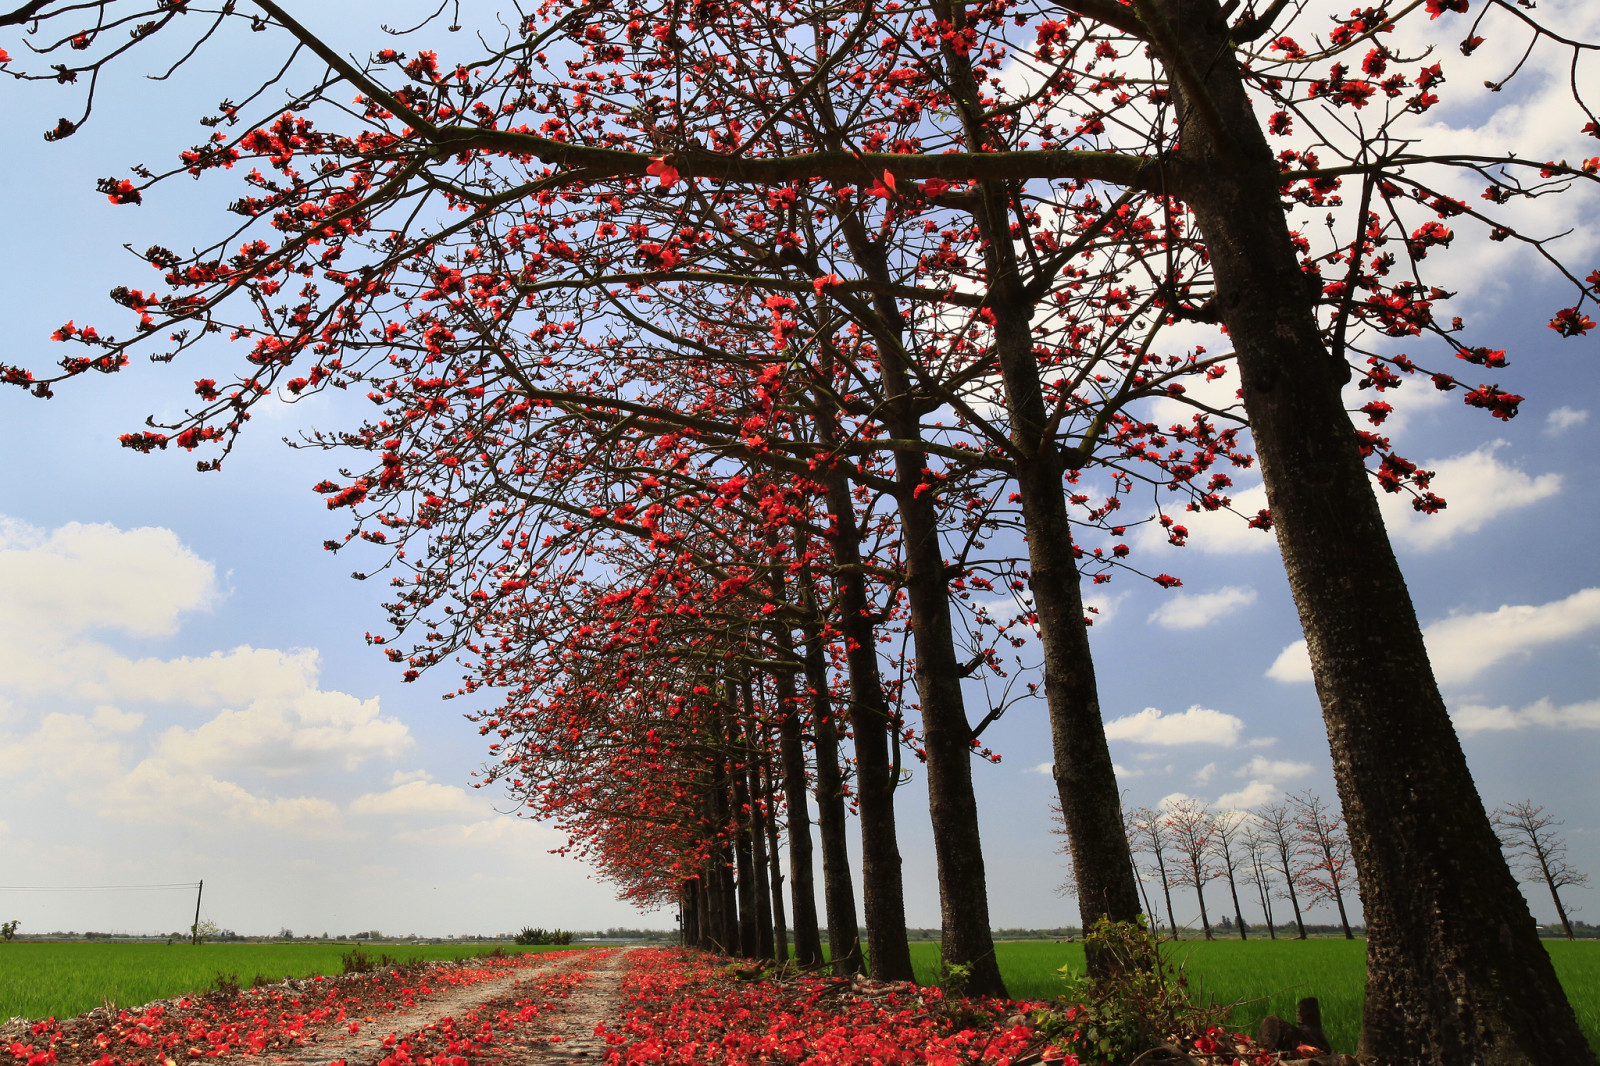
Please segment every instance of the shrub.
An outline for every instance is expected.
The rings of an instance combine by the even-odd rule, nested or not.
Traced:
[[[540,927],[524,927],[515,937],[515,941],[520,945],[565,945],[570,944],[572,933],[558,929],[548,931]]]
[[[1140,922],[1113,922],[1102,918],[1085,937],[1085,952],[1106,959],[1114,976],[1099,979],[1063,971],[1068,987],[1057,1008],[1038,1013],[1036,1027],[1084,1066],[1129,1066],[1160,1047],[1193,1048],[1197,1041],[1208,1041],[1223,1023],[1227,1009],[1197,1002],[1183,973],[1162,950],[1159,939]]]

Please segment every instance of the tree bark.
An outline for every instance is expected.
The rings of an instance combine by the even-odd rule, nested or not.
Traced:
[[[942,924],[941,955],[946,963],[970,967],[966,988],[972,994],[1003,997],[1007,994],[995,957],[990,925],[982,844],[972,777],[972,729],[966,714],[961,685],[965,675],[955,651],[950,612],[950,591],[941,546],[937,508],[938,487],[928,474],[928,454],[916,447],[923,438],[907,371],[898,352],[883,351],[879,360],[885,397],[884,422],[893,436],[914,446],[894,451],[896,498],[902,526],[906,592],[915,647],[914,681],[921,709],[930,817],[934,840]],[[868,277],[886,284],[891,280],[880,250],[865,234],[853,215],[843,227],[859,264]],[[897,347],[906,330],[895,300],[882,296],[875,301],[883,329],[880,343]],[[909,949],[902,979],[910,979]]]
[[[803,742],[792,673],[784,671],[773,674],[779,708],[779,750],[781,758],[789,851],[790,884],[796,963],[802,967],[819,967],[823,961],[815,897],[815,879],[810,815],[807,799],[807,775]],[[780,647],[793,651],[792,639],[787,628],[782,626],[779,638]]]
[[[846,836],[846,815],[839,755],[838,735],[829,694],[827,669],[820,624],[806,628],[805,662],[816,756],[816,790],[824,874],[824,899],[832,971],[840,976],[863,972],[864,964]],[[875,876],[883,876],[882,864],[873,867]],[[898,886],[898,857],[895,853],[895,882]]]
[[[982,234],[994,333],[994,356],[1000,370],[1015,457],[1015,476],[1026,529],[1032,591],[1043,662],[1043,679],[1051,733],[1054,778],[1073,863],[1082,927],[1088,931],[1100,918],[1134,923],[1142,912],[1132,858],[1122,817],[1122,802],[1103,726],[1072,530],[1064,498],[1062,457],[1048,429],[1048,415],[1031,331],[1036,302],[1028,297],[1011,233],[1013,189],[994,181],[980,184],[981,207],[973,213]],[[990,136],[992,119],[980,105],[983,87],[968,55],[945,44],[943,51],[955,88],[955,103],[973,144],[982,146]],[[1086,961],[1091,976],[1109,976],[1115,955],[1093,952]],[[958,5],[941,0],[934,6],[940,17],[959,22],[965,15]]]
[[[1246,405],[1285,568],[1306,638],[1363,895],[1368,933],[1368,971],[1360,1052],[1383,1062],[1427,1063],[1439,1066],[1595,1063],[1493,832],[1435,681],[1411,600],[1391,548],[1339,390],[1346,375],[1321,342],[1310,291],[1290,241],[1275,162],[1244,89],[1223,14],[1214,0],[1153,0],[1178,34],[1185,64],[1202,74],[1218,124],[1211,129],[1196,108],[1180,110],[1182,146],[1173,176],[1175,190],[1193,209],[1214,270],[1217,305],[1236,349]]]
[[[913,980],[906,930],[901,865],[894,814],[895,777],[890,755],[890,717],[882,686],[876,650],[876,632],[860,566],[859,535],[847,477],[838,471],[827,477],[829,510],[832,518],[835,559],[842,569],[836,579],[839,591],[839,628],[845,644],[851,696],[849,715],[854,736],[863,861],[863,899],[867,931],[867,961],[871,977],[883,980]]]
[[[774,937],[772,958],[781,965],[790,962],[790,951],[783,888],[784,881],[776,814],[778,805],[773,765],[767,762],[763,774],[763,797],[769,814],[764,820],[768,862],[768,878],[771,902],[772,926]]]

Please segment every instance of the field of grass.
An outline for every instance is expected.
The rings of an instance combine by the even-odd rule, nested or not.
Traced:
[[[1183,941],[1168,946],[1174,963],[1181,966],[1191,986],[1220,1003],[1237,1003],[1232,1019],[1239,1030],[1253,1034],[1261,1018],[1270,1013],[1293,1019],[1296,1000],[1313,995],[1321,1002],[1325,1029],[1336,1050],[1353,1054],[1359,1033],[1365,942],[1318,938],[1302,942],[1289,940],[1253,940]],[[995,951],[1011,996],[1021,999],[1052,999],[1061,993],[1060,966],[1082,973],[1085,962],[1081,943],[1000,942]],[[1545,941],[1560,979],[1591,1043],[1600,1051],[1600,941]],[[918,980],[932,983],[938,954],[936,943],[910,945]]]
[[[235,975],[246,987],[258,976],[271,980],[343,972],[342,956],[357,946],[347,942],[312,941],[304,943],[189,944],[19,941],[0,944],[0,1022],[12,1016],[65,1018],[107,1004],[130,1006],[212,988],[219,973]],[[401,961],[417,958],[432,960],[453,959],[484,953],[490,944],[390,944],[378,943],[360,945],[374,959],[384,952]],[[507,951],[544,951],[558,948],[505,945]]]

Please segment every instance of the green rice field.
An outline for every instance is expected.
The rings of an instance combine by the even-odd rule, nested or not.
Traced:
[[[348,942],[311,941],[305,943],[189,944],[93,942],[16,942],[0,943],[0,1023],[11,1016],[64,1018],[105,1005],[129,1006],[213,988],[219,973],[234,975],[246,987],[255,981],[343,973],[342,956],[359,945]],[[444,944],[360,943],[361,949],[374,958],[385,953],[402,962],[416,957],[429,960],[455,959],[484,953],[492,946],[479,943]],[[536,951],[561,950],[553,947],[522,947],[505,943],[506,951]]]
[[[1253,1034],[1261,1018],[1270,1013],[1293,1019],[1296,1000],[1313,995],[1321,1002],[1325,1030],[1336,1051],[1355,1053],[1359,1030],[1366,941],[1316,938],[1305,941],[1260,939],[1175,942],[1165,946],[1192,986],[1221,1004],[1237,1004],[1231,1017],[1240,1031]],[[1061,993],[1060,966],[1081,973],[1085,967],[1082,943],[1000,942],[996,945],[997,957],[1010,994],[1017,999],[1052,999]],[[1591,1043],[1600,1052],[1600,940],[1545,941],[1558,975]],[[938,955],[937,943],[912,943],[911,950],[918,980],[932,983]]]

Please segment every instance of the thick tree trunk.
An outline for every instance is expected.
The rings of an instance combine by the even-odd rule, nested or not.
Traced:
[[[846,836],[846,811],[839,757],[838,733],[829,694],[827,668],[820,626],[807,627],[804,653],[816,757],[816,790],[824,874],[824,899],[832,970],[839,977],[865,971]],[[896,852],[896,882],[898,886],[898,856]],[[881,865],[874,870],[882,875]]]
[[[1007,993],[995,957],[990,925],[982,844],[972,777],[972,732],[961,688],[965,673],[955,651],[950,612],[950,592],[939,534],[936,485],[927,474],[929,456],[915,445],[922,441],[920,417],[916,414],[909,375],[899,356],[885,352],[879,359],[885,396],[884,421],[892,436],[914,445],[894,452],[896,499],[901,518],[906,589],[915,648],[914,679],[922,715],[930,819],[933,831],[943,930],[940,954],[946,963],[970,967],[966,989],[974,994],[1004,997]],[[852,217],[844,228],[858,262],[868,276],[886,284],[890,279],[880,252]],[[885,329],[880,343],[897,344],[906,331],[894,299],[880,296],[876,304]],[[910,979],[908,952],[904,979]]]
[[[815,896],[815,879],[810,815],[807,799],[807,770],[793,675],[787,672],[773,674],[780,712],[779,735],[789,850],[790,884],[795,946],[795,960],[800,967],[820,966],[823,960]],[[776,634],[781,648],[793,653],[792,638],[785,626]],[[849,909],[853,919],[853,901]]]
[[[901,865],[894,814],[895,775],[890,757],[890,714],[883,692],[876,647],[876,632],[861,570],[859,536],[847,478],[836,471],[828,476],[828,504],[834,527],[832,537],[836,561],[842,569],[836,579],[839,592],[839,629],[845,641],[851,697],[850,720],[854,736],[863,861],[863,900],[867,930],[867,961],[871,976],[883,980],[913,980],[913,975],[906,933]]]
[[[1054,779],[1073,863],[1081,922],[1086,930],[1101,918],[1133,922],[1142,910],[1122,813],[1122,801],[1104,731],[1071,525],[1065,503],[1061,455],[1047,428],[1048,415],[1030,326],[1036,306],[1027,298],[1010,234],[1010,191],[986,184],[981,209],[974,214],[984,235],[996,358],[1004,386],[1011,440],[1016,449],[1015,475],[1027,536],[1031,591],[1036,612],[1052,746]],[[1115,957],[1098,952],[1087,960],[1090,974],[1103,977]],[[951,57],[968,81],[972,81],[965,57]]]
[[[1307,282],[1296,260],[1280,198],[1277,168],[1249,102],[1216,0],[1154,0],[1178,33],[1188,66],[1202,73],[1219,128],[1210,128],[1194,108],[1180,115],[1183,141],[1172,186],[1193,209],[1214,270],[1217,305],[1236,349],[1246,405],[1285,568],[1304,630],[1362,890],[1369,941],[1361,1052],[1383,1062],[1464,1065],[1595,1063],[1491,827],[1436,684],[1412,603],[1386,533],[1339,390],[1345,375],[1321,342]]]

